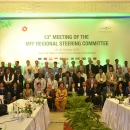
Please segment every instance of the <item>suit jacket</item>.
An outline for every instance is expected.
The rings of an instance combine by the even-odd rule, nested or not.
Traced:
[[[96,88],[92,88],[91,91],[91,96],[94,97],[95,97],[95,93],[96,94],[100,96],[101,96],[101,90],[98,88],[94,89]]]
[[[127,97],[130,93],[129,89],[127,88],[130,86],[126,87],[126,95]]]
[[[20,92],[18,88],[17,87],[16,92],[15,94],[14,89],[11,90],[11,98],[16,97],[16,99],[19,99],[20,97]]]
[[[85,92],[86,92],[86,96],[90,96],[91,95],[91,91],[86,87],[86,90],[84,93],[84,88],[82,88],[84,87],[80,88],[78,94],[80,95],[78,96],[83,96]]]
[[[122,96],[126,96],[126,93],[124,89],[122,87],[122,93],[121,92],[118,87],[115,91],[115,96],[120,96],[122,94],[124,95]]]
[[[39,73],[35,73],[37,74],[34,74],[35,79],[38,78]],[[44,74],[42,74],[42,78],[44,78]]]
[[[59,73],[55,75],[55,80],[57,80],[57,83],[59,81],[60,77]],[[65,78],[65,73],[62,73],[61,75],[62,81],[64,76]]]
[[[107,65],[106,63],[103,67],[103,72],[106,73],[107,73]],[[112,67],[112,68],[114,67],[110,64],[109,63],[109,68]]]
[[[130,80],[130,74],[128,73],[127,74],[126,72],[125,77],[127,84]]]
[[[8,68],[10,71],[10,73],[14,73],[14,68],[10,67],[6,67],[6,71]]]
[[[0,89],[0,95],[3,95],[6,100],[7,96],[7,91],[4,87],[4,89]]]
[[[75,83],[76,79],[77,76],[76,73],[71,74],[70,72],[70,75]]]
[[[95,80],[96,78],[97,82],[100,82],[101,80],[99,72],[98,74],[96,74]],[[102,74],[102,82],[106,82],[106,76],[103,72]]]
[[[95,65],[91,64],[91,67],[92,73],[96,74],[95,73]],[[89,72],[88,74],[89,70],[89,65],[90,64],[86,65],[86,69],[87,73],[86,73],[88,76]]]
[[[82,88],[81,87],[82,87],[82,83],[85,82],[84,78],[82,77],[78,78],[80,77],[76,77],[76,81],[75,82],[76,88]],[[78,82],[80,85],[80,87],[78,86]]]
[[[99,73],[99,69],[102,69],[104,72],[103,67],[101,64],[100,66],[96,65],[95,68],[95,74],[98,74]]]
[[[106,97],[106,93],[108,92],[107,87],[107,86],[103,88],[103,97]],[[113,94],[113,98],[115,94],[114,93],[114,88],[110,86],[110,90]]]
[[[84,65],[82,65],[82,69],[84,70],[84,73],[86,73],[86,66]],[[80,65],[77,66],[77,71],[82,71],[80,69]]]
[[[106,75],[106,79],[107,81],[111,81],[111,79],[110,72],[107,72]],[[116,82],[117,81],[117,77],[115,72],[112,72],[113,77],[113,81]]]
[[[91,89],[91,78],[89,78],[86,82],[87,87],[90,89]],[[97,83],[97,80],[93,78],[93,83]]]
[[[20,74],[19,77],[15,72],[14,77],[14,82],[17,82],[19,80],[20,85],[24,86],[23,85],[23,81],[24,79],[23,75]]]
[[[6,72],[6,67],[3,67],[3,69],[4,73],[3,74]],[[0,67],[1,73],[2,71],[2,67]]]
[[[67,82],[69,82],[67,90],[68,88],[68,91],[71,87],[71,85],[73,81],[72,77],[69,77],[69,81]],[[63,81],[66,88],[67,81],[67,78],[65,77],[63,77]]]

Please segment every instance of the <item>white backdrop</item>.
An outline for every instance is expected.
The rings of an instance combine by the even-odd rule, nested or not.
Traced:
[[[54,60],[59,62],[57,63],[60,64],[62,58],[66,58],[69,65],[73,59],[75,60],[77,65],[80,59],[84,60],[84,64],[87,64],[89,59],[91,58],[95,64],[97,59],[101,60],[101,64],[105,65],[105,61],[108,57],[111,60],[111,64],[114,64],[114,60],[118,57],[120,65],[123,65],[125,60],[129,61],[130,35],[130,19],[38,19],[22,20],[19,19],[15,20],[7,20],[1,21],[0,26],[0,61],[5,61],[5,63],[11,62],[14,64],[15,61],[18,60],[20,61],[20,65],[24,66],[27,59],[31,61],[32,66],[35,60],[39,60],[41,67],[45,61],[49,61],[51,67]],[[53,45],[44,45],[49,42],[53,43]],[[92,44],[96,42],[96,45]],[[70,45],[72,43],[75,45]]]

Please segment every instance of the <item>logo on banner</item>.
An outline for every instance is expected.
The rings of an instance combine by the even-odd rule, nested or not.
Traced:
[[[112,31],[112,26],[108,25],[108,26],[101,27],[99,31],[100,32],[106,32],[111,33]]]
[[[53,58],[56,60],[58,60],[58,57]]]
[[[52,60],[51,56],[49,59],[50,60]]]
[[[42,60],[42,58],[38,58],[38,60]]]
[[[71,59],[72,60],[74,60],[73,56]]]
[[[27,27],[25,26],[23,27],[22,28],[23,31],[27,31]]]
[[[93,60],[97,60],[97,58],[95,57],[93,57]]]
[[[43,60],[47,60],[47,58],[43,58]]]
[[[80,59],[85,60],[86,60],[86,57],[84,57]]]
[[[88,57],[88,60],[91,60],[91,57]]]
[[[76,57],[75,60],[80,60],[80,58],[78,57]]]

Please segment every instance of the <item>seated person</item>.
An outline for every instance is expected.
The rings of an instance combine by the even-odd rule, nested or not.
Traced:
[[[124,97],[126,94],[126,93],[121,82],[119,82],[117,86],[117,89],[115,91],[115,96],[120,96],[122,93]]]
[[[13,85],[13,87],[11,91],[11,102],[10,100],[11,103],[19,99],[20,97],[20,89],[19,91],[18,86],[16,82],[14,82]]]
[[[82,84],[82,88],[79,89],[79,94],[78,92],[79,96],[85,96],[86,97],[85,102],[91,102],[90,97],[90,90],[89,90],[87,86],[86,88],[86,82],[83,82]]]
[[[64,111],[66,107],[67,97],[67,90],[64,86],[64,83],[62,82],[59,83],[59,88],[57,89],[56,94],[55,105],[57,109],[57,111],[60,111],[60,108],[62,112],[63,111]],[[62,109],[60,107],[62,104]]]
[[[34,96],[37,97],[41,94],[44,94],[44,89],[41,88],[41,83],[39,82],[38,81],[37,86],[34,91]]]
[[[77,92],[77,89],[74,82],[72,82],[71,85],[70,89],[68,90],[72,92]]]
[[[25,84],[25,89],[23,89],[23,97],[24,99],[28,99],[29,97],[33,96],[33,92],[31,88],[30,90],[30,84],[28,83]]]
[[[110,82],[108,80],[106,83],[106,87],[103,88],[103,105],[107,97],[109,97],[108,93],[109,95],[111,93],[112,94],[111,97],[114,97],[114,87],[110,86]]]
[[[94,82],[93,87],[91,90],[91,95],[92,103],[96,106],[101,104],[101,91],[98,87],[97,89],[97,84],[98,83]]]
[[[130,80],[128,83],[128,87],[126,87],[126,95],[127,97],[130,93]]]
[[[52,88],[52,84],[48,84],[48,86],[46,90],[47,100],[48,106],[50,110],[51,111],[53,107],[53,105],[55,101],[55,89]]]
[[[3,95],[4,104],[7,104],[7,91],[4,86],[4,83],[2,82],[0,82],[0,95]]]

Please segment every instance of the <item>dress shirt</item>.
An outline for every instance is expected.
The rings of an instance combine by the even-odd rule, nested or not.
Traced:
[[[62,64],[60,67],[62,68],[62,72],[65,73],[67,71],[69,71],[69,67],[68,64]]]
[[[29,66],[25,66],[24,69],[24,75],[28,74],[28,69],[31,69],[31,73],[32,71],[32,66],[30,64]]]
[[[58,82],[55,80],[51,80],[49,77],[47,84],[47,85],[50,84],[52,85],[52,89],[53,89],[57,90],[58,86]]]
[[[41,89],[43,89],[43,91],[46,87],[46,80],[43,78],[36,78],[34,81],[34,86],[35,90],[37,87],[37,83],[40,82],[41,84]]]
[[[81,76],[82,77],[86,80],[85,81],[87,80],[87,75],[84,73],[82,73]]]
[[[9,79],[9,75],[11,74],[7,74],[7,80],[4,74],[4,82],[7,83],[7,82],[12,83],[14,80],[14,75],[13,73],[11,79]]]
[[[34,74],[38,73],[38,70],[42,68],[39,66],[34,66],[33,68],[33,72]]]
[[[25,80],[29,81],[27,82],[32,82],[35,78],[34,79],[34,74],[32,73],[30,74],[26,74],[25,76]]]
[[[55,76],[58,72],[59,67],[58,69],[58,67],[53,67],[52,70],[52,72]]]

